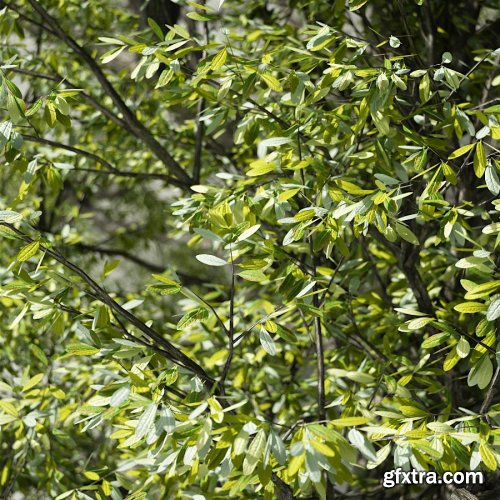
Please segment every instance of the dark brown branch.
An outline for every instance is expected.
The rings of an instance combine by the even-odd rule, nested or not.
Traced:
[[[58,252],[43,245],[39,245],[41,250],[77,275],[88,285],[95,295],[97,299],[107,306],[115,313],[124,317],[133,325],[141,331],[153,342],[165,352],[165,356],[169,359],[181,365],[199,377],[204,384],[207,390],[211,391],[214,386],[215,381],[207,374],[201,366],[181,351],[171,343],[137,317],[125,309],[119,304],[83,270],[73,263],[68,260]],[[11,224],[4,222],[0,222],[0,225],[7,227],[18,235],[25,242],[30,243],[34,240]]]
[[[154,173],[139,172],[123,171],[120,170],[116,171],[107,171],[96,169],[81,167],[75,167],[71,170],[77,171],[81,171],[94,173],[102,175],[108,175],[118,177],[128,178],[147,179],[156,179],[166,181],[170,184],[183,188],[186,186],[177,179],[164,174]]]
[[[155,345],[147,342],[143,339],[135,336],[129,332],[118,316],[114,316],[118,324],[116,326],[113,322],[109,322],[111,326],[122,333],[128,340],[139,344],[159,354],[163,357],[167,357],[165,353],[162,349]],[[61,303],[56,302],[57,308],[70,314],[91,319],[93,319],[93,316],[87,313]],[[178,389],[171,387],[167,387],[167,390],[181,398],[185,398],[187,395]]]
[[[165,271],[165,266],[153,263],[139,257],[125,250],[116,248],[102,247],[98,245],[91,245],[82,243],[78,243],[72,246],[74,248],[97,253],[104,255],[108,255],[122,257],[125,259],[154,273],[161,273]],[[204,281],[198,277],[181,272],[176,271],[177,275],[181,278],[183,284],[191,285],[195,284],[199,285],[204,283]]]
[[[119,256],[124,258],[152,272],[156,273],[160,273],[164,271],[165,267],[145,260],[131,253],[121,249],[101,247],[97,245],[90,245],[82,243],[78,243],[72,246],[82,250],[94,252],[104,255],[108,255]]]
[[[123,171],[116,168],[103,158],[93,153],[80,148],[39,137],[23,134],[23,137],[26,141],[49,145],[58,148],[73,152],[82,156],[92,159],[107,169],[106,171],[81,167],[72,168],[76,171],[83,171],[101,174],[106,174],[121,177],[144,179],[156,179],[165,181],[169,183],[180,187],[184,187],[184,184],[177,179],[165,174],[144,172],[139,172]]]
[[[417,264],[419,257],[419,251],[420,247],[409,244],[411,243],[404,242],[399,246],[386,240],[377,230],[369,231],[372,237],[389,249],[397,260],[399,267],[405,276],[412,291],[415,297],[420,311],[434,317],[434,309],[426,287],[418,271]]]

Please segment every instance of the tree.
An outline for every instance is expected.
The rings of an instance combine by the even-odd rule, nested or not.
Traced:
[[[125,2],[8,0],[1,11],[2,56],[0,144],[5,157],[0,184],[1,277],[0,482],[3,499],[17,492],[32,498],[256,498],[417,497],[484,497],[497,487],[500,452],[499,348],[496,332],[500,315],[499,240],[499,86],[498,4],[486,1],[314,1],[186,3],[180,24],[164,26],[150,18],[146,29]],[[383,490],[382,474],[397,467],[438,472],[482,471],[486,482],[479,485],[400,485]]]

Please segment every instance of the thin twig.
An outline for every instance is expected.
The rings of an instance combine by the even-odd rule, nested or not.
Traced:
[[[201,159],[203,146],[204,128],[204,123],[202,120],[202,116],[204,109],[204,100],[202,96],[198,103],[197,109],[196,122],[195,148],[194,152],[193,169],[193,183],[198,184],[200,180],[201,166]]]
[[[74,146],[69,145],[61,143],[51,140],[40,137],[24,134],[22,136],[24,140],[37,143],[49,145],[57,148],[69,151],[74,153],[91,159],[98,163],[104,167],[109,171],[116,174],[120,175],[121,174],[120,170],[113,166],[108,161],[101,157],[93,153]]]
[[[231,259],[232,273],[230,293],[230,303],[228,345],[229,352],[218,384],[221,391],[224,393],[224,385],[228,375],[231,364],[234,354],[234,309],[235,287],[235,268],[232,253],[231,247],[230,246]]]
[[[488,389],[483,403],[480,409],[480,415],[485,416],[489,409],[491,405],[493,398],[493,394],[496,387],[497,387],[500,376],[500,366],[497,367],[491,381]]]

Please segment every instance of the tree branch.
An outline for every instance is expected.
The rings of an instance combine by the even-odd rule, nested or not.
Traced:
[[[201,366],[181,351],[171,343],[137,317],[125,309],[119,304],[81,268],[68,260],[58,252],[43,245],[39,245],[41,250],[77,275],[88,285],[95,295],[97,299],[107,306],[115,313],[124,317],[133,325],[141,331],[153,342],[160,346],[165,353],[165,356],[184,367],[196,375],[201,379],[208,391],[211,391],[214,387],[215,380],[208,375]],[[31,244],[34,240],[11,224],[4,222],[0,222],[0,225],[7,227],[14,232],[24,241]]]
[[[79,58],[83,60],[95,76],[104,91],[111,99],[116,107],[123,115],[124,119],[130,126],[131,131],[148,146],[153,153],[162,161],[169,171],[187,186],[192,185],[192,180],[181,166],[159,142],[155,139],[151,133],[138,119],[133,111],[128,107],[119,94],[107,78],[92,56],[68,34],[61,28],[56,19],[47,12],[37,0],[28,0],[29,3],[51,29]]]

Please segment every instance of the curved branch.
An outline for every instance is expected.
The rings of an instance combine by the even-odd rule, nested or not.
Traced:
[[[39,2],[35,0],[28,0],[29,3],[40,16],[48,27],[86,64],[95,76],[104,91],[111,99],[116,107],[122,114],[125,121],[129,124],[131,132],[148,146],[155,156],[162,161],[169,171],[187,186],[192,185],[192,179],[181,166],[159,142],[154,137],[151,133],[136,116],[134,112],[130,109],[105,75],[97,63],[84,47],[80,45],[67,33],[63,30],[55,18],[51,16]]]
[[[167,358],[181,365],[199,377],[202,381],[208,391],[210,391],[214,388],[215,380],[209,376],[201,366],[192,359],[133,314],[125,309],[119,304],[81,268],[68,260],[58,252],[43,245],[39,245],[41,250],[77,275],[88,285],[95,295],[98,300],[109,307],[114,313],[123,317],[134,326],[144,333],[152,342],[161,347]],[[34,240],[11,224],[4,222],[0,222],[0,225],[8,228],[15,233],[24,241],[31,244]]]

